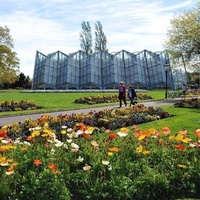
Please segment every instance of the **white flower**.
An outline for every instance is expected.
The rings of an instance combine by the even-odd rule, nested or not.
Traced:
[[[77,160],[80,162],[83,162],[84,158],[83,159],[80,155]]]
[[[109,161],[103,160],[102,159],[102,164],[105,165],[109,165]]]
[[[71,147],[77,149],[79,149],[79,145],[75,144],[76,143],[71,143]]]
[[[85,130],[85,133],[88,134],[92,134],[93,130]]]
[[[78,138],[80,134],[78,134],[75,132],[73,132],[73,138]]]
[[[72,132],[72,128],[68,128],[67,131],[68,132]]]
[[[90,165],[86,164],[83,168],[84,171],[89,171],[91,167]]]
[[[121,132],[117,132],[117,136],[118,135],[121,137],[125,137],[129,134]]]
[[[112,171],[110,170],[112,170],[112,166],[110,165],[109,164],[108,170]]]
[[[80,135],[84,132],[82,130],[78,130],[76,133],[76,135]]]
[[[26,141],[25,141],[24,140],[24,144],[30,146],[32,145],[28,142]]]
[[[1,161],[0,166],[9,166],[9,163],[7,162],[2,162]]]
[[[190,142],[189,146],[194,148],[195,147],[197,146],[195,144],[191,144]]]
[[[66,126],[62,126],[62,129],[66,129],[68,127]]]
[[[63,146],[64,143],[58,140],[55,144],[56,147],[60,147]]]
[[[71,139],[65,140],[69,143],[72,143],[73,140]]]
[[[20,144],[21,142],[21,141],[17,139],[17,140],[14,141],[14,144]]]
[[[52,148],[50,152],[53,156],[55,154],[55,150],[53,149]]]
[[[6,140],[2,140],[0,141],[4,144],[8,144],[10,142]]]
[[[73,136],[70,132],[70,134],[67,134],[68,138],[73,138]]]
[[[57,143],[62,142],[60,140],[56,139],[54,139],[54,142]]]
[[[62,146],[66,149],[68,149],[68,145],[66,144],[65,144]]]
[[[35,127],[33,128],[29,128],[29,132],[30,131],[40,130],[42,128],[40,127]]]

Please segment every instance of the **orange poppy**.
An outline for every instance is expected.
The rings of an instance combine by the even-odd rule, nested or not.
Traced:
[[[55,174],[59,174],[60,172],[60,170],[57,170],[53,173]]]
[[[118,136],[119,136],[119,135],[115,133],[111,133],[110,135],[109,133],[109,139],[111,139],[111,140]]]
[[[0,137],[6,137],[7,135],[7,131],[5,130],[0,130]]]
[[[56,169],[56,165],[52,163],[48,165],[48,168],[52,170],[55,170]]]
[[[48,119],[47,118],[46,116],[42,116],[39,120],[42,122],[44,122]]]
[[[29,141],[31,141],[33,138],[33,136],[29,135],[31,136],[28,136],[26,140]]]
[[[167,127],[163,127],[162,130],[163,133],[167,135],[170,134],[170,129]]]
[[[0,152],[2,152],[2,153],[7,151],[7,149],[6,148],[2,146],[1,148],[0,146]]]
[[[24,151],[29,150],[27,149],[29,148],[25,147],[20,148]]]
[[[87,139],[89,140],[90,138],[90,134],[82,133],[82,136]]]
[[[110,147],[109,150],[111,152],[119,152],[119,148],[117,147]]]
[[[199,139],[200,137],[200,129],[197,129],[194,133],[196,134]]]
[[[37,167],[38,166],[42,164],[42,162],[40,160],[36,159],[35,158],[34,163]]]
[[[180,150],[182,150],[182,151],[186,149],[186,147],[185,146],[180,144],[176,144],[175,147]]]

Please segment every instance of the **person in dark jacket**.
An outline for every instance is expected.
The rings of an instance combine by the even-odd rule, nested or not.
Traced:
[[[137,95],[134,88],[130,85],[129,84],[128,91],[128,97],[130,100],[130,108],[132,104],[133,105],[137,104],[137,101],[133,101],[137,98]]]
[[[119,93],[118,97],[120,104],[119,108],[120,107],[121,109],[122,105],[122,100],[124,103],[126,108],[127,105],[126,100],[126,88],[123,82],[121,82],[119,88]]]

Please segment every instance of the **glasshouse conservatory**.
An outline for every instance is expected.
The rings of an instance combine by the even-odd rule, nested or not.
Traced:
[[[137,88],[146,89],[162,88],[166,87],[173,89],[180,88],[183,82],[187,82],[187,77],[184,62],[180,61],[176,62],[172,62],[170,56],[167,51],[153,52],[146,50],[132,53],[124,50],[113,54],[105,51],[99,51],[92,54],[87,54],[82,51],[74,52],[76,53],[66,54],[59,51],[46,55],[45,55],[38,51],[36,52],[36,56],[33,76],[32,87],[33,90],[44,89],[56,90],[79,89],[114,89],[118,88],[119,82],[123,81],[126,85],[130,84]]]

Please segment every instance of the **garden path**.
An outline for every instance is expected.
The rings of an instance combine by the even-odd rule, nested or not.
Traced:
[[[101,107],[91,108],[75,110],[68,110],[55,112],[45,113],[34,114],[26,115],[14,116],[0,117],[0,127],[1,127],[8,124],[24,122],[25,120],[30,118],[34,120],[38,119],[43,115],[45,114],[46,115],[48,114],[52,116],[65,115],[70,115],[74,113],[89,113],[90,111],[94,111],[94,110],[98,112],[99,111],[103,109],[110,109],[118,107],[118,105],[114,105],[116,106],[111,106]],[[182,98],[175,98],[173,99],[169,99],[157,101],[146,102],[142,102],[139,104],[145,104],[143,105],[147,107],[152,106],[160,106],[169,104],[173,104],[181,99]]]

